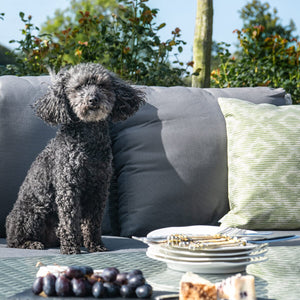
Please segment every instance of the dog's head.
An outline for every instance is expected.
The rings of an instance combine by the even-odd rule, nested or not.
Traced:
[[[109,119],[113,121],[124,120],[138,110],[139,106],[144,102],[144,94],[139,90],[134,88],[122,80],[99,64],[87,63],[78,65],[68,68],[64,68],[56,74],[52,75],[52,84],[46,94],[35,103],[35,108],[36,114],[46,122],[52,125],[65,124],[76,122],[97,122]]]

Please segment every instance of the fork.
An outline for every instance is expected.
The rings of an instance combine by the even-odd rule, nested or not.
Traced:
[[[233,238],[230,236],[224,236],[217,233],[218,234],[210,235],[194,235],[176,234],[170,235],[166,237],[153,238],[145,237],[140,237],[132,236],[132,240],[133,239],[143,242],[147,244],[177,244],[182,243],[187,245],[193,242],[196,243],[206,242],[210,240],[217,240],[222,241],[227,240]]]
[[[270,231],[252,232],[248,233],[246,229],[242,229],[233,227],[226,227],[217,232],[217,234],[223,235],[234,236],[246,237],[247,236],[262,236],[272,234],[272,232]]]

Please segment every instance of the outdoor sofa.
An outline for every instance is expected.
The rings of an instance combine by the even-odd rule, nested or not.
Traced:
[[[219,221],[223,218],[223,226],[234,226],[257,230],[272,230],[275,234],[300,234],[300,215],[299,182],[296,174],[300,164],[300,149],[299,138],[287,144],[293,149],[280,149],[281,143],[268,145],[267,137],[263,142],[265,146],[264,150],[254,148],[262,142],[258,139],[261,131],[275,131],[275,139],[282,140],[290,129],[282,130],[284,123],[289,123],[294,119],[296,134],[300,132],[299,126],[300,116],[298,111],[292,118],[287,111],[287,118],[273,128],[268,126],[276,117],[277,111],[269,114],[268,110],[275,110],[274,106],[293,107],[290,95],[280,88],[276,89],[263,87],[225,88],[227,89],[176,87],[150,87],[140,86],[146,93],[147,101],[134,116],[125,121],[111,124],[111,134],[114,159],[114,172],[109,199],[107,203],[103,224],[104,243],[110,251],[132,251],[138,249],[145,251],[146,245],[130,238],[134,236],[144,236],[151,231],[160,228],[174,226],[207,225],[220,225]],[[55,134],[56,129],[47,125],[34,115],[31,104],[45,93],[50,82],[50,76],[23,77],[1,76],[0,81],[0,217],[0,258],[39,257],[59,254],[59,249],[29,250],[7,248],[5,244],[5,220],[17,197],[18,190],[33,160]],[[293,195],[286,196],[275,188],[281,183],[272,182],[267,171],[263,179],[257,177],[257,187],[246,179],[256,178],[257,166],[251,170],[251,161],[243,162],[243,153],[253,153],[257,156],[263,155],[268,151],[278,159],[271,158],[271,162],[263,163],[264,169],[270,167],[271,178],[278,178],[289,171],[271,168],[291,153],[295,162],[291,180]],[[235,109],[239,102],[246,105],[242,109],[245,114],[238,125],[225,123],[225,115],[230,123],[236,112],[238,117],[241,112]],[[253,117],[252,109],[261,108],[260,103],[266,103],[266,120],[260,118],[264,113]],[[296,246],[300,244],[300,238],[272,244]],[[252,129],[258,134],[257,139],[247,141]],[[228,213],[233,207],[237,207],[237,213],[230,216]],[[231,103],[221,97],[239,99]],[[239,207],[238,198],[243,197],[244,205]],[[282,185],[286,185],[288,177],[282,179]],[[238,134],[237,141],[233,140],[234,134]],[[241,128],[235,132],[227,132],[236,128]],[[219,106],[223,100],[223,112]],[[229,150],[234,152],[233,157],[229,155]],[[257,199],[256,190],[261,191]],[[238,182],[239,186],[235,186],[234,182]],[[232,108],[233,112],[225,111]],[[259,123],[262,128],[256,128]],[[241,212],[247,213],[241,216]]]
[[[139,87],[146,92],[147,102],[134,116],[125,121],[112,124],[111,131],[115,173],[103,223],[103,235],[127,237],[136,236],[145,236],[148,232],[163,227],[197,225],[220,225],[219,220],[229,211],[228,190],[228,164],[226,123],[218,102],[218,97],[235,98],[258,103],[268,103],[278,105],[291,104],[291,97],[282,89],[273,89],[265,87],[212,89],[206,89],[182,87]],[[37,155],[55,134],[56,128],[47,125],[34,115],[31,104],[45,93],[50,82],[50,76],[23,77],[3,76],[0,79],[0,196],[1,201],[0,220],[0,237],[5,239],[5,218],[10,211],[17,197],[18,190],[31,164]],[[286,216],[277,227],[269,228],[268,222],[260,225],[250,221],[251,229],[300,230],[300,212],[299,205],[283,213],[298,212],[298,220],[291,222],[290,216]],[[244,150],[251,153],[253,143],[249,141],[249,147]],[[281,206],[288,204],[288,199],[281,199]],[[5,249],[5,252],[13,252],[15,249]],[[266,210],[273,209],[266,205]],[[251,171],[247,171],[251,177]]]

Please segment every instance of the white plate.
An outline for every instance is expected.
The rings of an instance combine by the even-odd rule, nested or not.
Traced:
[[[220,230],[221,232],[222,228],[218,226],[202,225],[192,225],[194,226],[189,226],[169,227],[161,228],[150,232],[147,235],[148,238],[167,238],[168,235],[175,234],[197,235],[212,235],[217,234]],[[245,230],[244,234],[257,233],[256,231],[249,230]]]
[[[245,271],[247,265],[266,261],[267,257],[263,256],[252,258],[247,261],[239,262],[193,262],[177,261],[157,256],[151,253],[147,249],[146,255],[150,258],[160,261],[165,262],[169,268],[177,271],[188,272],[202,273],[211,274],[217,274],[234,273],[241,272]]]
[[[255,254],[246,255],[234,256],[210,256],[202,257],[177,255],[177,253],[174,254],[169,252],[164,251],[164,249],[158,247],[154,247],[150,246],[147,250],[150,255],[158,256],[162,258],[179,261],[196,262],[208,262],[221,261],[226,262],[243,261],[247,261],[252,258],[261,256],[265,254],[268,250],[267,248],[264,248],[259,251],[254,252]]]
[[[213,252],[207,251],[192,251],[179,249],[170,247],[167,245],[152,244],[150,247],[152,248],[156,248],[167,254],[179,256],[198,257],[217,257],[244,256],[254,252],[259,251],[263,248],[265,249],[267,247],[252,247],[251,245],[251,249],[247,249],[239,248],[239,250],[235,251],[211,251]]]
[[[221,228],[217,226],[196,225],[194,226],[171,227],[162,228],[151,232],[147,234],[147,238],[167,238],[169,235],[174,234],[197,235],[213,235],[219,232]],[[178,251],[200,252],[210,252],[208,253],[217,252],[225,252],[244,251],[253,250],[257,245],[248,243],[244,246],[224,247],[213,249],[190,250],[175,246],[169,247]],[[246,230],[246,233],[255,233],[255,231]]]
[[[217,226],[196,225],[192,226],[171,227],[169,227],[163,228],[152,231],[146,235],[149,238],[167,238],[168,235],[173,234],[182,234],[193,235],[200,234],[198,235],[204,234],[211,235],[215,234],[221,230],[221,228]]]

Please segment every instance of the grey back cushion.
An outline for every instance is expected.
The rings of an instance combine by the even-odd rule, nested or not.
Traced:
[[[217,101],[217,97],[234,97],[258,103],[264,102],[279,105],[286,104],[288,100],[283,89],[255,88],[204,89],[180,87],[144,87],[147,97],[147,103],[134,116],[127,120],[114,125],[112,131],[115,170],[118,185],[119,227],[121,236],[143,236],[152,230],[163,227],[202,224],[218,225],[218,220],[229,210],[227,191],[227,151],[225,122]]]

